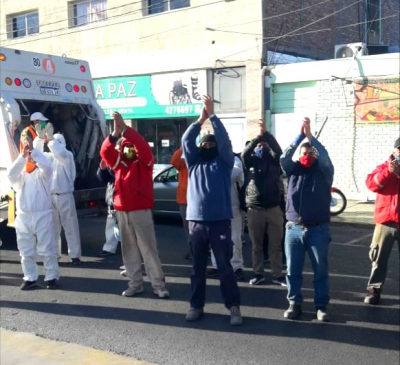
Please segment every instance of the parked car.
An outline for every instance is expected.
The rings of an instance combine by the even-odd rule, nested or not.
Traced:
[[[178,176],[179,172],[171,165],[167,165],[161,172],[155,173],[153,176],[154,192],[154,209],[153,211],[155,215],[175,215],[179,216],[179,206],[176,201],[176,195],[178,183]]]

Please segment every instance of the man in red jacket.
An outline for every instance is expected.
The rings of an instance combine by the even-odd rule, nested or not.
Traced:
[[[113,116],[114,122],[114,132],[103,143],[100,154],[102,158],[115,172],[114,206],[120,231],[121,239],[122,255],[126,271],[126,276],[130,279],[129,286],[121,295],[130,297],[143,292],[143,278],[141,268],[141,257],[143,257],[145,268],[152,285],[155,294],[160,298],[168,298],[169,294],[165,287],[165,280],[158,254],[152,214],[152,209],[154,205],[152,173],[154,161],[150,146],[134,129],[127,126],[119,113],[115,112]],[[120,150],[116,150],[116,142],[122,136]]]
[[[399,197],[400,187],[400,137],[396,141],[393,152],[388,161],[376,167],[372,173],[368,175],[366,182],[367,187],[372,191],[377,193],[375,205],[375,212],[374,217],[376,224],[369,255],[372,262],[372,270],[368,285],[368,293],[363,301],[367,304],[371,304],[376,305],[380,303],[381,292],[386,278],[388,261],[392,249],[395,241],[400,245],[399,237],[400,211]]]

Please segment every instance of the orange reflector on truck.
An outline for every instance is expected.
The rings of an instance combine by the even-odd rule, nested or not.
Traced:
[[[5,61],[6,60],[6,56],[5,55],[1,53],[0,56],[0,61]]]
[[[12,85],[12,79],[8,77],[7,78],[6,76],[5,81],[7,85]]]
[[[85,93],[86,93],[87,90],[85,86],[81,86],[81,91]]]

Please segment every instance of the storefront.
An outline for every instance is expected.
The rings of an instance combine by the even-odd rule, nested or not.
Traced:
[[[151,146],[156,164],[168,164],[174,151],[180,147],[180,140],[188,125],[198,119],[202,106],[200,95],[207,93],[207,73],[204,69],[200,71],[188,71],[177,73],[97,79],[93,81],[97,100],[104,111],[112,129],[111,116],[114,111],[119,111],[125,120],[131,120],[132,124]]]

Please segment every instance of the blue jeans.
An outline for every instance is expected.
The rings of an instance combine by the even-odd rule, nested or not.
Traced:
[[[225,305],[229,309],[233,306],[240,306],[240,295],[236,279],[230,261],[233,254],[233,243],[231,239],[231,224],[229,219],[225,221],[215,221],[209,222],[189,221],[189,227],[191,250],[193,261],[193,265],[191,275],[191,298],[190,303],[192,308],[203,308],[205,304],[206,284],[206,270],[208,259],[209,246],[213,251],[215,257],[220,280],[220,286]]]
[[[316,308],[324,307],[328,305],[330,299],[329,294],[328,256],[330,237],[330,230],[329,223],[322,223],[317,225],[305,227],[301,225],[297,225],[289,221],[286,225],[286,233],[285,246],[287,262],[287,278],[288,300],[290,304],[295,304],[300,305],[303,301],[301,290],[303,278],[302,275],[306,251],[308,253],[312,266],[314,274],[314,302]]]

